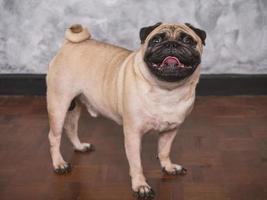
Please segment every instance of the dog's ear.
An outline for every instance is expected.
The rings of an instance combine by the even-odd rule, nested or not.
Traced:
[[[185,25],[192,29],[200,38],[202,42],[203,45],[205,45],[206,33],[204,30],[199,29],[188,23],[185,23]]]
[[[141,43],[142,45],[145,41],[145,40],[150,33],[156,28],[162,24],[163,23],[159,22],[155,24],[156,25],[144,27],[140,29],[140,34],[139,32]]]

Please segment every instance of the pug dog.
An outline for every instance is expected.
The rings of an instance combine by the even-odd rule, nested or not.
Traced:
[[[67,135],[76,151],[85,152],[94,150],[94,146],[90,143],[81,142],[78,136],[78,122],[83,104],[92,117],[96,117],[100,114],[113,120],[123,126],[124,138],[126,155],[129,163],[129,172],[131,177],[132,189],[138,198],[149,198],[154,196],[154,192],[147,182],[143,172],[140,155],[142,137],[147,133],[155,133],[159,135],[158,144],[158,158],[164,173],[171,175],[186,174],[186,169],[179,165],[172,162],[170,158],[171,145],[177,133],[178,129],[192,109],[195,98],[195,89],[199,80],[201,57],[206,37],[206,32],[189,24],[170,24],[158,23],[152,26],[145,27],[140,30],[141,47],[137,50],[133,51],[92,39],[89,30],[80,25],[73,25],[66,31],[64,44],[50,63],[46,79],[47,85],[47,106],[50,128],[49,134],[50,148],[54,171],[59,174],[71,172],[71,166],[63,158],[60,151],[60,143],[63,130]]]

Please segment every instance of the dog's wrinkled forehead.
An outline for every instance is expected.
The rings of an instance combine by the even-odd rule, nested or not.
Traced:
[[[171,40],[177,38],[178,35],[183,32],[188,34],[197,42],[197,46],[201,49],[202,49],[202,45],[205,45],[206,34],[203,30],[196,28],[190,24],[186,23],[186,24],[179,23],[175,24],[166,24],[158,23],[154,25],[142,28],[140,31],[140,35],[141,43],[143,44],[147,44],[150,39],[157,34],[162,33],[166,34],[167,37]]]
[[[150,40],[155,35],[161,33],[165,33],[166,35],[169,39],[173,39],[177,38],[178,35],[183,32],[188,34],[192,36],[198,43],[201,43],[201,41],[198,36],[194,33],[194,31],[190,29],[190,28],[183,24],[161,24],[161,25],[154,29],[148,36],[146,40],[146,42]]]

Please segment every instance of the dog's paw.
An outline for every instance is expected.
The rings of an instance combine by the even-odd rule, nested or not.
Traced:
[[[66,162],[63,162],[59,164],[54,168],[54,171],[55,173],[60,175],[70,173],[71,171],[71,166],[70,164]]]
[[[149,200],[154,198],[155,194],[155,193],[151,187],[147,185],[143,185],[139,186],[136,190],[133,191],[134,196],[138,199],[143,200]]]
[[[186,169],[179,165],[175,164],[171,164],[170,166],[166,166],[162,168],[162,170],[165,174],[170,175],[186,175],[187,171]]]
[[[79,146],[77,146],[74,148],[76,152],[84,152],[82,153],[87,152],[91,152],[95,150],[95,149],[94,145],[87,143],[83,143]]]

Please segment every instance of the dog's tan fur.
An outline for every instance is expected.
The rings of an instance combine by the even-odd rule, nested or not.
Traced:
[[[143,172],[140,156],[141,142],[142,136],[148,132],[154,132],[159,133],[158,155],[161,165],[169,172],[182,169],[181,165],[173,164],[170,159],[169,155],[172,142],[180,125],[192,109],[195,97],[195,88],[199,78],[199,73],[200,67],[188,78],[181,81],[172,83],[159,80],[151,74],[143,60],[144,55],[147,45],[147,41],[156,33],[162,31],[166,31],[174,35],[179,34],[180,31],[184,31],[191,35],[197,42],[197,50],[202,54],[202,44],[200,38],[189,28],[183,24],[162,24],[150,33],[145,42],[137,51],[132,52],[126,49],[94,40],[90,38],[90,34],[86,29],[82,28],[75,32],[71,28],[66,31],[66,40],[56,56],[50,63],[47,78],[47,103],[50,126],[49,138],[51,146],[51,153],[54,169],[66,167],[66,163],[63,159],[59,150],[62,130],[65,129],[75,149],[84,151],[86,147],[90,147],[90,143],[81,143],[78,137],[78,121],[80,113],[80,103],[84,104],[91,115],[95,117],[100,114],[112,119],[118,123],[123,125],[125,140],[125,148],[130,167],[130,173],[132,180],[132,190],[137,191],[145,192],[151,188],[146,182]],[[75,97],[77,105],[73,111],[68,111],[68,107]]]

